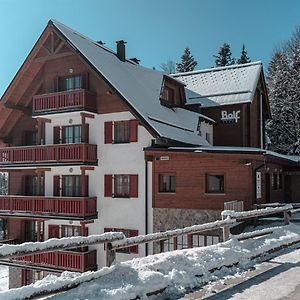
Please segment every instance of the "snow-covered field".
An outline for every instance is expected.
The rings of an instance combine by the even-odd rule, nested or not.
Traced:
[[[109,268],[104,268],[96,272],[91,272],[83,274],[66,272],[60,277],[49,276],[33,285],[0,293],[0,299],[22,299],[43,290],[52,291],[57,290],[67,285],[72,286],[80,284],[77,288],[48,298],[54,300],[97,299],[112,299],[116,300],[125,299],[134,299],[138,297],[144,299],[152,293],[162,289],[163,293],[150,298],[159,299],[167,298],[176,300],[187,291],[232,273],[238,270],[244,270],[257,263],[250,259],[280,246],[300,241],[300,226],[291,224],[280,228],[275,228],[272,235],[243,241],[233,239],[225,243],[202,248],[187,249],[140,258],[117,264]],[[231,266],[238,263],[238,267],[232,268]]]
[[[8,290],[9,279],[8,278],[8,267],[4,266],[1,266],[0,264],[0,291],[3,291]]]

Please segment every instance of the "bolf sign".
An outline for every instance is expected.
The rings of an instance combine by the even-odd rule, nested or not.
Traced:
[[[221,111],[221,121],[230,123],[234,122],[237,123],[240,118],[240,110],[236,111],[232,111],[232,113],[228,113],[227,111]]]

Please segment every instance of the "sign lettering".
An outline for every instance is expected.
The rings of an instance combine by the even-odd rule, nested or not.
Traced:
[[[232,111],[232,113],[228,113],[227,111],[221,111],[221,121],[228,122],[233,122],[238,123],[238,121],[240,118],[240,110],[236,111]]]

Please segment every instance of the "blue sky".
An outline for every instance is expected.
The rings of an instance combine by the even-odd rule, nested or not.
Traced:
[[[109,48],[115,49],[115,41],[121,39],[126,40],[128,57],[138,57],[143,65],[158,68],[161,63],[170,60],[179,61],[184,48],[189,45],[192,53],[198,62],[197,68],[206,68],[214,65],[213,55],[217,53],[219,47],[225,42],[230,43],[234,58],[239,55],[244,42],[251,60],[262,60],[266,66],[274,49],[290,37],[296,26],[300,26],[300,0],[294,0],[189,0],[63,0],[0,0],[0,94],[1,96],[46,25],[49,19],[53,18],[96,40],[103,40]]]

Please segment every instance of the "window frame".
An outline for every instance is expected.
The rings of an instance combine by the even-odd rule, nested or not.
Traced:
[[[59,92],[68,91],[73,91],[83,89],[83,75],[81,74],[74,74],[66,76],[59,77],[59,85],[58,90]],[[73,79],[73,84],[72,88],[67,88],[67,80],[71,80],[69,79]],[[79,78],[80,80],[80,82],[79,86],[81,87],[76,87],[76,78]]]
[[[130,174],[114,174],[113,177],[113,197],[116,198],[130,198]],[[117,188],[118,188],[117,183],[118,178],[122,179],[121,182],[121,187],[122,193],[118,193]],[[124,178],[127,178],[127,182],[124,181]],[[125,187],[125,182],[127,185],[127,187]]]
[[[224,195],[226,192],[226,174],[221,172],[216,172],[218,173],[206,173],[205,176],[205,193],[210,195],[214,194],[215,195]],[[209,177],[212,176],[222,176],[223,178],[223,190],[215,191],[217,190],[210,190],[209,187]]]
[[[114,121],[113,124],[113,143],[116,144],[121,144],[130,143],[130,120],[122,120],[118,121]]]
[[[82,175],[62,175],[61,180],[62,180],[61,189],[61,193],[62,197],[82,197],[82,183],[81,181]],[[68,195],[66,192],[67,190],[65,185],[67,178],[70,178],[72,183],[71,189],[72,191],[71,195]],[[78,186],[76,186],[76,182],[78,179]]]
[[[176,173],[162,173],[158,175],[158,192],[164,194],[175,194],[176,192]],[[163,188],[163,178],[165,177],[169,177],[170,182],[169,183],[170,188],[172,185],[171,177],[174,177],[174,189],[172,190],[168,190]]]
[[[63,126],[61,127],[62,133],[62,138],[61,143],[64,144],[78,144],[82,143],[82,135],[83,131],[82,124],[75,124],[73,125],[69,125]],[[72,133],[70,138],[69,136],[67,139],[67,133],[70,128]],[[79,136],[77,135],[76,134],[76,128],[79,128]],[[70,142],[68,142],[68,140],[73,140]]]

